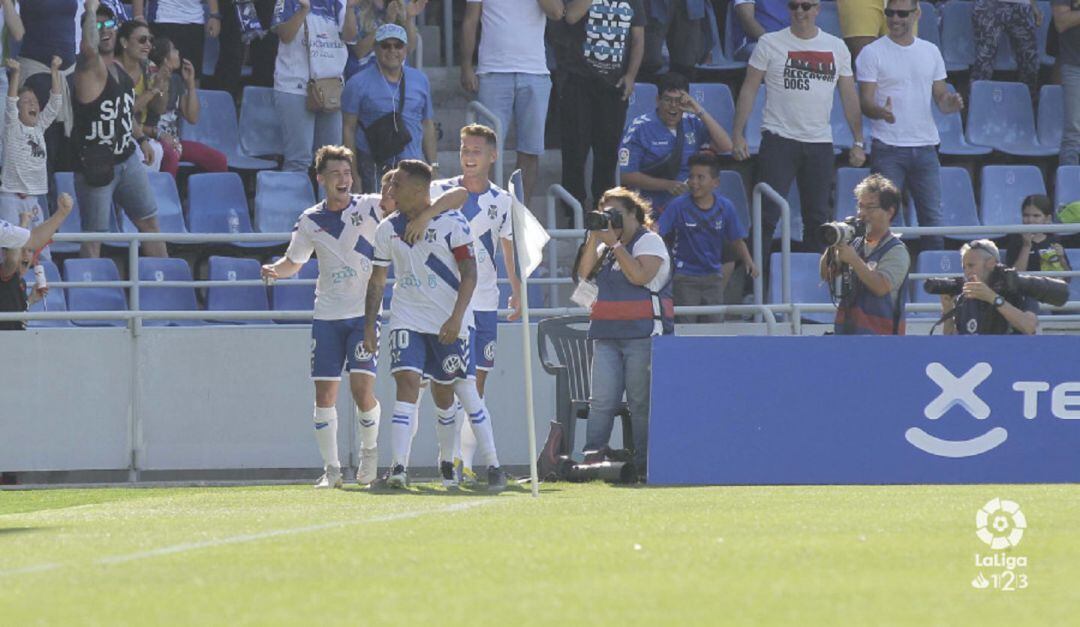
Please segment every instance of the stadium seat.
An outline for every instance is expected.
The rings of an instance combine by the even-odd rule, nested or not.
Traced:
[[[839,154],[844,150],[850,149],[853,145],[854,139],[852,132],[847,122],[840,95],[839,89],[833,91],[834,97],[833,106],[830,115],[830,125],[832,130],[834,153]],[[864,151],[869,155],[872,145],[872,136],[870,118],[862,116],[862,127],[864,146]]]
[[[732,131],[735,107],[731,92],[727,85],[720,83],[690,83],[690,95],[701,104],[704,109],[729,133]]]
[[[854,216],[857,211],[857,205],[853,190],[857,184],[870,174],[870,170],[867,166],[863,168],[841,167],[836,170],[836,180],[835,219],[841,220],[849,216]]]
[[[158,207],[158,222],[161,232],[168,233],[187,234],[188,230],[184,221],[182,206],[174,178],[170,174],[161,172],[149,172],[148,176]],[[121,231],[125,233],[138,233],[137,229],[125,212],[117,206],[119,224]],[[127,242],[115,242],[108,245],[120,248],[127,248]]]
[[[1036,131],[1029,90],[1025,84],[995,81],[976,81],[972,83],[967,124],[967,136],[970,143],[991,147],[998,151],[1009,155],[1027,157],[1048,157],[1058,154],[1058,147],[1040,144]]]
[[[1080,166],[1072,165],[1067,166],[1059,166],[1056,171],[1054,207],[1058,210],[1065,205],[1075,201],[1080,201]]]
[[[274,106],[274,88],[249,85],[244,88],[239,117],[240,147],[244,154],[258,157],[284,155],[284,141],[281,122]]]
[[[1063,93],[1061,85],[1043,85],[1040,90],[1037,122],[1038,140],[1041,145],[1054,148],[1059,150],[1062,137],[1064,113],[1063,106]]]
[[[123,289],[116,287],[94,287],[80,288],[72,287],[67,289],[67,298],[70,311],[127,311],[127,304]],[[119,281],[119,271],[114,262],[107,258],[71,258],[63,262],[64,282]],[[73,320],[74,324],[80,326],[125,326],[127,322],[120,320]]]
[[[964,127],[960,112],[942,113],[935,103],[931,103],[931,109],[939,134],[940,139],[939,154],[946,156],[980,156],[992,154],[992,148],[985,146],[977,146],[968,142],[964,132]],[[955,93],[954,87],[950,84],[946,83],[947,88],[950,92]]]
[[[306,172],[263,171],[258,173],[256,180],[256,191],[254,213],[256,230],[263,233],[290,233],[296,223],[297,219],[304,210],[314,205],[316,201],[310,179]]]
[[[792,302],[802,304],[820,304],[832,302],[828,285],[821,279],[819,267],[820,257],[817,253],[791,253],[791,277],[790,281]],[[781,275],[782,269],[781,253],[772,253],[770,258],[769,279],[769,302],[775,304],[783,303]],[[804,313],[801,317],[804,322],[825,323],[833,323],[835,318],[834,312],[817,312],[815,313]]]
[[[744,227],[749,231],[752,221],[744,183],[742,177],[737,171],[729,170],[722,170],[720,173],[720,183],[717,189],[718,192],[732,202],[739,217]]]
[[[940,168],[941,188],[941,206],[944,226],[972,226],[981,224],[978,213],[972,182],[967,170],[961,167],[944,166]],[[906,223],[911,226],[919,226],[916,213],[913,204],[909,203],[906,209]],[[946,238],[961,241],[970,241],[974,237],[967,235],[947,235]]]
[[[280,311],[309,311],[313,310],[315,298],[315,285],[293,285],[289,283],[299,279],[316,279],[318,275],[318,263],[316,259],[309,259],[301,268],[297,274],[287,279],[281,279],[275,282],[270,291],[271,295],[272,309]],[[301,320],[275,320],[278,324],[295,323],[305,324],[308,322]]]
[[[242,170],[255,170],[274,169],[278,166],[276,162],[249,156],[241,152],[239,140],[239,131],[234,100],[228,92],[199,89],[198,94],[200,105],[200,116],[197,124],[189,124],[181,120],[181,137],[186,140],[201,142],[218,150],[225,154],[230,168]]]
[[[68,310],[64,290],[56,287],[50,287],[45,299],[29,306],[29,312],[39,312],[46,311],[55,312]],[[47,284],[53,284],[61,281],[59,270],[53,261],[46,259],[39,259],[39,263],[44,267]],[[28,327],[33,328],[58,327],[69,327],[73,324],[68,320],[38,320],[28,322]],[[33,268],[31,266],[24,275],[24,280],[29,287],[35,280]]]
[[[941,9],[941,50],[948,72],[967,71],[975,59],[974,32],[972,21],[972,2],[965,0],[955,0],[944,3]]]
[[[139,260],[139,276],[140,286],[139,305],[141,310],[152,311],[194,311],[198,310],[194,288],[174,287],[150,287],[154,282],[165,281],[193,281],[192,272],[187,262],[179,258],[162,258],[144,257]],[[199,326],[205,323],[198,320],[144,320],[144,326]]]
[[[55,182],[58,193],[68,193],[73,201],[73,208],[71,212],[58,229],[57,233],[82,233],[82,227],[78,199],[74,187],[73,172],[55,172]],[[49,246],[52,254],[70,254],[80,252],[81,245],[76,242],[55,242]]]
[[[952,251],[937,250],[933,251],[922,251],[915,261],[914,273],[937,274],[945,275],[962,272],[961,256],[959,251]],[[923,287],[924,279],[910,280],[910,303],[940,303],[939,296],[926,293]],[[938,318],[941,314],[909,312],[907,317],[928,318]]]
[[[918,37],[926,40],[941,48],[940,17],[935,5],[929,2],[924,2],[919,5],[921,13],[917,27],[917,31]]]
[[[717,18],[711,2],[705,2],[705,19],[710,31],[706,42],[711,45],[705,61],[696,65],[698,70],[725,71],[743,70],[747,64],[741,61],[736,61],[732,58],[729,48],[730,44],[724,45],[730,36],[722,40],[720,36],[717,24]],[[729,6],[728,13],[728,22],[733,19]],[[729,25],[726,31],[732,30]]]
[[[1017,225],[1022,223],[1021,214],[1021,204],[1024,198],[1031,194],[1045,194],[1046,190],[1041,171],[1036,165],[991,165],[984,166],[981,172],[981,220],[983,225]]]
[[[207,311],[265,311],[269,309],[267,291],[264,286],[252,286],[250,287],[208,287],[207,292]],[[256,259],[216,256],[210,256],[209,261],[209,280],[217,281],[260,280],[260,264]],[[216,323],[237,324],[266,324],[266,320],[252,320],[215,320]]]
[[[816,25],[825,32],[839,38],[843,37],[838,13],[837,2],[821,2],[820,11],[816,21]]]
[[[644,114],[653,112],[656,108],[657,92],[657,87],[649,83],[636,83],[632,94],[629,99],[625,125],[629,126],[632,121],[637,117]]]
[[[188,217],[189,225],[191,233],[251,233],[252,229],[246,195],[240,176],[236,173],[204,173],[192,175],[189,179],[189,210]],[[249,248],[265,247],[270,244],[263,242],[236,242],[234,246]]]
[[[798,189],[797,181],[793,181],[787,197],[789,204],[791,224],[790,233],[792,242],[802,242],[804,229],[801,210],[801,200]],[[773,237],[774,240],[780,240],[782,235],[781,223],[778,220]],[[763,213],[765,200],[763,197]]]

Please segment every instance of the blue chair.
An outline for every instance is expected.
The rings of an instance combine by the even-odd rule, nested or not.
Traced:
[[[1047,146],[1040,143],[1036,132],[1030,96],[1027,86],[1023,84],[997,81],[976,81],[972,83],[967,124],[967,135],[970,143],[991,147],[998,151],[1009,155],[1027,157],[1047,157],[1057,155],[1057,146]]]
[[[188,217],[190,232],[195,233],[253,233],[247,201],[242,181],[237,173],[228,173],[204,173],[192,175],[189,179],[189,208]],[[246,248],[256,248],[268,246],[266,242],[235,242],[234,246]]]
[[[839,167],[836,172],[836,182],[835,219],[840,220],[857,213],[857,205],[854,190],[855,186],[870,174],[870,168]]]
[[[158,224],[162,233],[186,234],[188,231],[183,216],[183,209],[174,179],[170,174],[161,172],[151,172],[147,175],[158,206]],[[118,219],[121,231],[125,233],[137,233],[138,230],[128,216],[118,207]],[[108,245],[120,248],[127,248],[127,242],[115,242]]]
[[[1039,145],[1054,147],[1059,150],[1063,132],[1063,91],[1061,85],[1043,85],[1040,90],[1037,125]]]
[[[836,2],[821,2],[820,11],[816,21],[816,25],[825,32],[841,39],[843,36]]]
[[[740,61],[735,61],[726,50],[725,42],[721,41],[717,24],[717,17],[711,2],[705,2],[705,19],[710,30],[709,35],[711,46],[706,61],[698,64],[696,69],[716,71],[732,71],[745,69],[747,63]],[[728,22],[734,19],[729,6],[728,13]]]
[[[284,141],[281,122],[274,106],[274,90],[270,87],[249,86],[244,87],[239,117],[240,147],[244,154],[258,157],[284,155]]]
[[[254,226],[257,231],[264,233],[287,233],[292,230],[302,212],[316,203],[311,182],[306,172],[261,171],[257,175],[254,214],[255,221]]]
[[[842,150],[850,149],[854,143],[854,138],[851,130],[847,123],[839,89],[834,92],[833,106],[830,115],[830,125],[832,130],[834,153],[839,155]],[[863,115],[862,120],[862,127],[864,146],[864,151],[869,155],[872,145],[871,120]]]
[[[1054,206],[1059,209],[1065,205],[1075,201],[1080,201],[1080,166],[1072,165],[1067,166],[1059,166],[1056,172],[1055,181],[1055,191]]]
[[[963,123],[960,112],[955,112],[947,114],[941,112],[937,106],[932,103],[931,109],[939,134],[940,139],[939,154],[950,156],[984,156],[992,153],[992,148],[985,146],[977,146],[968,142],[965,135]],[[951,84],[945,83],[950,93],[956,93],[954,88]]]
[[[172,287],[150,287],[154,282],[165,281],[193,281],[192,272],[186,261],[179,258],[160,258],[146,257],[139,260],[140,299],[140,309],[148,311],[198,311],[194,288]],[[202,326],[204,322],[197,320],[144,320],[144,326]]]
[[[797,181],[793,181],[788,194],[786,197],[789,203],[791,224],[790,231],[792,242],[802,242],[804,226],[802,221],[801,200],[798,189]],[[774,231],[773,240],[780,240],[782,236],[782,229],[779,220]],[[767,202],[763,197],[763,214],[764,212],[764,203]]]
[[[743,226],[748,230],[751,226],[751,216],[745,186],[741,176],[738,172],[731,170],[722,170],[720,173],[720,184],[716,191],[732,202]]]
[[[1030,165],[985,165],[981,172],[981,216],[983,225],[1017,225],[1022,223],[1021,214],[1021,204],[1024,198],[1031,194],[1045,194],[1046,190],[1041,171],[1038,166]]]
[[[127,311],[126,299],[122,288],[99,287],[77,288],[68,288],[67,296],[69,311]],[[65,282],[118,281],[119,275],[116,265],[110,258],[72,258],[64,261],[63,272]],[[125,326],[125,322],[121,320],[72,320],[76,326]]]
[[[48,311],[53,312],[68,310],[64,290],[60,288],[50,287],[45,299],[37,302],[29,307],[30,312]],[[38,263],[44,267],[47,283],[51,284],[62,281],[56,264],[47,259],[39,259]],[[60,327],[69,327],[73,324],[68,320],[38,320],[28,322],[28,327],[33,328]],[[27,285],[31,286],[35,281],[33,268],[29,268],[23,278]]]
[[[791,253],[791,276],[790,281],[792,302],[803,304],[819,304],[832,302],[828,286],[820,277],[819,265],[820,255],[813,253]],[[781,253],[772,253],[770,259],[769,282],[769,302],[775,304],[782,302],[781,275],[782,268]],[[821,323],[834,323],[835,316],[832,312],[803,313],[801,318],[804,322]]]
[[[73,209],[58,229],[57,233],[82,233],[82,227],[78,198],[75,192],[72,172],[55,172],[55,181],[58,193],[68,193],[73,201]],[[68,254],[79,253],[81,246],[78,242],[55,242],[49,246],[52,253]]]
[[[269,309],[267,291],[264,286],[252,286],[250,287],[211,287],[207,289],[207,311],[265,311]],[[210,256],[209,261],[209,279],[214,281],[260,280],[260,263],[254,259],[218,256]],[[236,324],[264,324],[268,321],[252,320],[216,320],[215,323]]]
[[[978,213],[972,182],[967,170],[961,167],[944,166],[940,168],[941,190],[941,205],[943,221],[943,226],[972,226],[981,224]],[[914,205],[909,203],[906,210],[906,223],[911,226],[919,226]],[[945,238],[962,241],[970,241],[974,237],[966,235],[947,235]]]
[[[923,251],[917,256],[914,273],[939,274],[943,275],[963,272],[960,251],[933,250],[935,251]],[[940,303],[940,296],[928,294],[923,287],[925,280],[910,280],[910,298],[909,302],[919,304]],[[912,312],[907,315],[911,317],[922,318],[938,318],[941,314],[934,314],[929,312],[921,313]]]
[[[718,83],[691,83],[689,92],[692,97],[699,102],[706,111],[730,134],[733,126],[735,107],[731,92],[726,84]]]
[[[181,137],[186,140],[201,142],[218,150],[226,155],[229,167],[241,170],[255,170],[274,169],[278,166],[276,162],[249,156],[241,152],[239,140],[239,131],[235,104],[229,92],[199,89],[198,94],[200,105],[200,115],[198,123],[190,124],[181,120]]]
[[[941,49],[947,72],[967,71],[975,59],[974,32],[972,21],[972,2],[965,0],[954,0],[944,4],[941,8]]]
[[[318,263],[316,259],[311,259],[301,267],[297,274],[290,278],[276,281],[271,288],[271,302],[274,310],[283,311],[313,311],[315,298],[315,285],[290,285],[295,279],[318,279]],[[307,322],[300,320],[275,320],[278,324],[295,323],[303,324]]]
[[[629,126],[637,116],[652,112],[656,109],[657,91],[657,87],[649,83],[636,83],[628,103],[625,126]]]
[[[941,37],[940,16],[935,5],[928,2],[919,4],[921,12],[917,27],[917,33],[919,37],[932,43],[940,48],[941,46]]]

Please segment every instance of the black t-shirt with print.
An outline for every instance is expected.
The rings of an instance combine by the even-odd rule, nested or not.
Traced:
[[[626,72],[631,42],[631,28],[646,26],[646,17],[642,0],[593,0],[592,5],[584,17],[572,26],[564,20],[556,23],[552,30],[558,67],[565,72],[589,78],[597,77],[614,86]]]

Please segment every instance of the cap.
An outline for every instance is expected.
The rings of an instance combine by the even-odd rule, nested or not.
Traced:
[[[387,23],[382,25],[377,29],[375,37],[375,42],[381,42],[388,39],[397,39],[405,43],[409,42],[407,32],[404,27],[394,23]]]

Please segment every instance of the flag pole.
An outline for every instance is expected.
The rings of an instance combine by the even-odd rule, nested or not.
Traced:
[[[528,292],[528,273],[522,271],[521,256],[519,245],[520,222],[517,208],[511,211],[512,228],[515,257],[515,271],[518,275],[521,284],[520,293],[522,312],[522,327],[525,397],[525,410],[528,435],[531,490],[533,498],[539,497],[539,486],[533,393],[532,360],[532,344]],[[513,183],[521,180],[520,169],[511,175],[511,184],[514,196],[518,197],[521,193],[521,188]],[[525,202],[518,198],[523,208]]]

